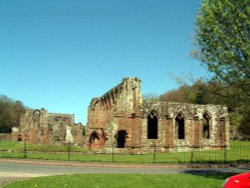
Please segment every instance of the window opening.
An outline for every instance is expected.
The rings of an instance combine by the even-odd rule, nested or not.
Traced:
[[[147,138],[150,139],[157,139],[158,137],[158,120],[156,112],[152,111],[148,116],[147,119],[148,125]]]
[[[176,117],[175,119],[177,124],[177,127],[178,139],[185,139],[185,126],[184,126],[185,124],[184,117],[182,113],[179,113]]]
[[[205,139],[209,139],[210,137],[210,131],[209,128],[210,130],[209,121],[209,116],[206,112],[203,116],[203,138]]]

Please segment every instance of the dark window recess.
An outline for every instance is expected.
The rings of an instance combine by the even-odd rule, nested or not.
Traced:
[[[126,139],[127,133],[125,130],[119,130],[117,134],[117,147],[120,148],[124,148],[125,146]]]
[[[207,113],[206,112],[203,116],[203,138],[205,139],[209,139],[210,137],[210,130],[209,121],[209,117]]]
[[[17,136],[17,141],[22,141],[22,136],[20,135]]]
[[[183,115],[180,113],[179,113],[176,118],[175,121],[176,119],[177,128],[178,132],[177,130],[178,135],[178,139],[185,139],[185,126],[184,126],[185,124]]]

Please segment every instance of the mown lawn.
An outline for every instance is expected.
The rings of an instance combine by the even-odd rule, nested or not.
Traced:
[[[140,175],[130,174],[86,174],[82,175],[76,174],[78,175],[52,176],[35,178],[18,182],[13,183],[6,186],[3,188],[21,188],[25,187],[30,188],[67,188],[65,187],[76,188],[82,187],[91,188],[112,188],[116,187],[129,188],[140,188],[138,187],[147,188],[202,188],[216,188],[220,187],[224,181],[229,175],[222,175],[213,174],[202,176],[193,175],[187,174],[167,174],[163,175],[149,174]]]
[[[56,160],[66,160],[86,162],[109,162],[132,163],[153,163],[151,162],[160,163],[196,163],[194,162],[203,163],[223,163],[228,162],[232,163],[237,162],[250,162],[250,142],[231,142],[230,149],[223,150],[203,151],[193,150],[192,152],[188,151],[189,152],[163,153],[150,154],[136,155],[126,155],[114,154],[113,156],[110,154],[93,154],[93,152],[83,148],[75,146],[70,146],[70,153],[67,153],[69,149],[67,145],[63,146],[59,145],[44,145],[26,144],[27,153],[24,152],[24,143],[20,142],[0,142],[0,158],[26,158],[33,159]]]
[[[68,150],[68,145],[61,145],[43,144],[34,144],[26,143],[26,150],[29,151],[35,151],[60,152],[67,152]],[[20,142],[4,141],[0,141],[0,149],[3,150],[10,150],[22,152],[24,150],[25,146],[24,147],[24,142]],[[73,152],[83,152],[87,151],[87,149],[76,146],[74,146],[71,143],[70,147],[70,150]]]

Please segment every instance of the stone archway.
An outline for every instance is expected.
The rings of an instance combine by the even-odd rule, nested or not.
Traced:
[[[103,140],[101,136],[96,132],[95,131],[91,133],[89,137],[89,148],[92,149],[98,149],[102,147],[103,145]]]

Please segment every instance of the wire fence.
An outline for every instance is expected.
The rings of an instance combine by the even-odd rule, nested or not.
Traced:
[[[241,144],[231,144],[230,148],[227,148],[215,150],[208,150],[202,151],[196,148],[193,148],[189,151],[184,151],[184,148],[180,147],[176,147],[175,150],[167,152],[160,152],[160,147],[154,146],[148,154],[131,153],[125,152],[122,154],[123,149],[113,147],[108,154],[96,152],[95,150],[90,150],[76,146],[72,143],[67,143],[63,145],[30,144],[25,141],[20,142],[6,141],[0,140],[0,158],[22,158],[33,159],[56,160],[74,161],[91,162],[109,162],[132,163],[250,163],[250,143],[248,142]]]

